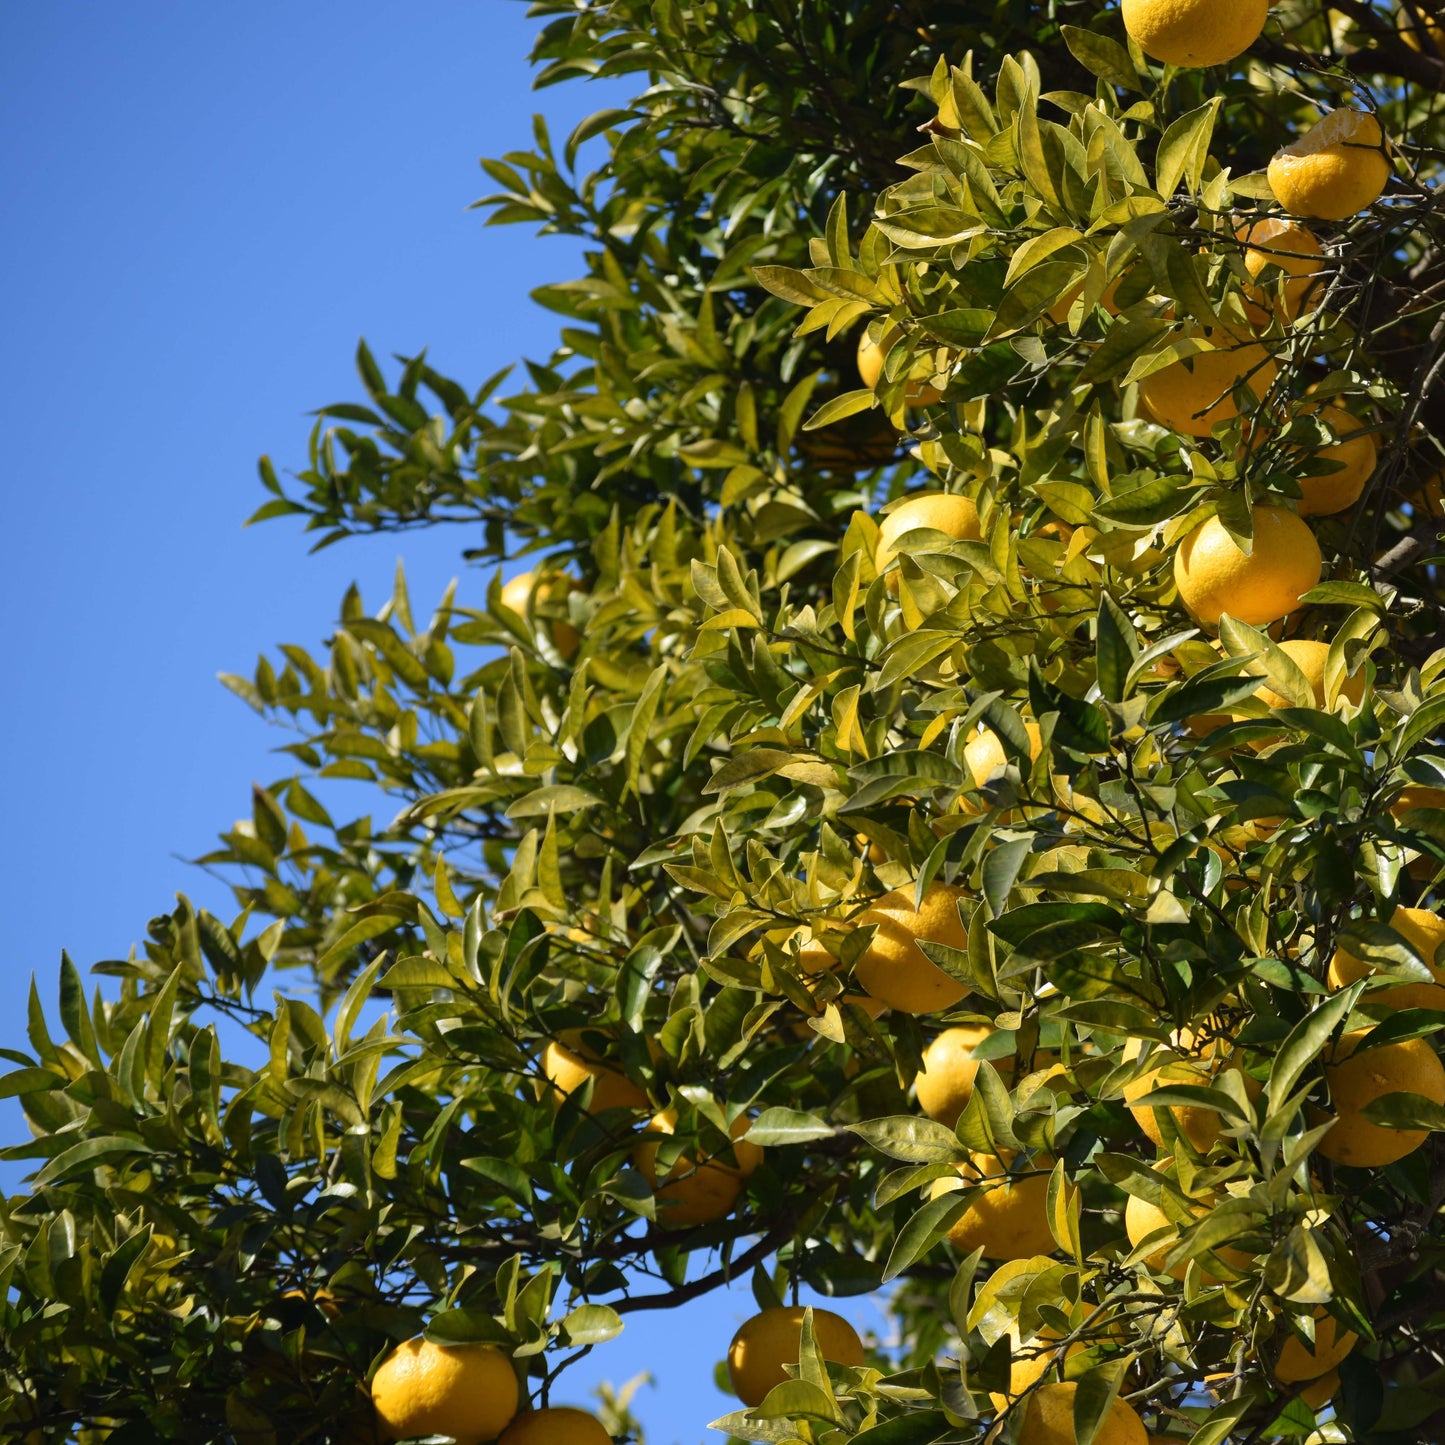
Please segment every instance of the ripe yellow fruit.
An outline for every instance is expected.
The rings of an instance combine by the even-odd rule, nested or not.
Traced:
[[[910,497],[885,516],[881,523],[874,565],[879,574],[886,573],[898,557],[896,543],[905,532],[921,529],[938,531],[956,540],[982,540],[982,532],[979,514],[975,503],[968,498],[951,494],[934,493]],[[896,593],[898,580],[895,572],[889,579],[889,589]]]
[[[1330,648],[1327,642],[1307,639],[1288,639],[1278,644],[1279,650],[1294,662],[1310,685],[1316,709],[1325,709],[1327,705],[1326,670]],[[1365,674],[1361,671],[1343,678],[1339,687],[1336,702],[1343,699],[1357,706],[1363,699],[1366,681]],[[1295,706],[1292,701],[1266,685],[1256,691],[1255,697],[1273,710]]]
[[[1339,1391],[1341,1380],[1338,1370],[1332,1370],[1308,1384],[1300,1390],[1298,1397],[1313,1410],[1318,1411]]]
[[[535,605],[561,604],[569,593],[578,589],[575,581],[564,574],[553,571],[540,574],[530,571],[512,577],[501,589],[501,603],[523,618],[530,618]],[[555,619],[547,621],[555,647],[562,657],[569,658],[577,651],[580,640],[579,632],[567,621]]]
[[[1020,1445],[1076,1445],[1077,1438],[1074,1423],[1074,1400],[1078,1387],[1075,1382],[1041,1384],[1029,1397],[1018,1439]],[[1147,1445],[1148,1438],[1140,1417],[1126,1401],[1116,1398],[1094,1437],[1095,1445]]]
[[[1180,543],[1174,558],[1174,576],[1182,602],[1197,619],[1213,627],[1225,612],[1256,627],[1281,619],[1298,608],[1302,595],[1318,583],[1323,566],[1320,548],[1308,526],[1295,514],[1279,507],[1253,507],[1253,545],[1248,555],[1239,549],[1217,516],[1196,527]]]
[[[1165,1240],[1144,1260],[1155,1271],[1163,1271],[1168,1257],[1177,1244],[1181,1227],[1158,1207],[1132,1194],[1127,1200],[1124,1217],[1126,1234],[1132,1246],[1137,1248],[1153,1233],[1168,1228],[1176,1237]],[[1253,1265],[1253,1256],[1228,1246],[1219,1246],[1210,1252],[1223,1263],[1242,1274]],[[1189,1261],[1182,1261],[1167,1271],[1171,1277],[1183,1280],[1188,1270]],[[1205,1284],[1219,1284],[1219,1277],[1200,1261],[1201,1278]],[[1208,1211],[1205,1205],[1193,1210],[1195,1220],[1202,1219]]]
[[[1270,0],[1123,0],[1122,13],[1126,30],[1148,57],[1180,67],[1203,67],[1228,63],[1249,48],[1261,35],[1268,13]]]
[[[936,882],[927,889],[918,912],[913,907],[914,890],[911,886],[893,890],[883,896],[858,919],[859,926],[877,925],[875,935],[855,965],[855,978],[868,994],[886,1006],[908,1014],[932,1013],[952,1006],[966,995],[967,989],[935,965],[916,944],[920,940],[966,951],[968,944],[967,932],[958,912],[957,903],[968,895],[961,887]]]
[[[984,1186],[986,1190],[973,1201],[949,1230],[948,1239],[963,1254],[981,1247],[987,1259],[1016,1260],[1054,1253],[1058,1247],[1049,1226],[1047,1204],[1049,1177],[1055,1161],[1047,1156],[1038,1156],[1016,1175],[1008,1173],[1009,1160],[983,1154],[973,1154],[968,1164],[959,1165],[960,1180],[940,1179],[931,1186],[931,1196]]]
[[[1234,419],[1239,413],[1233,390],[1242,383],[1257,400],[1264,398],[1277,376],[1277,366],[1267,349],[1255,340],[1242,340],[1224,331],[1190,332],[1216,347],[1172,363],[1148,375],[1138,385],[1140,407],[1159,425],[1196,438],[1209,438],[1215,425]]]
[[[1304,516],[1338,514],[1356,503],[1377,466],[1378,452],[1375,436],[1345,408],[1337,404],[1328,404],[1318,409],[1319,418],[1333,429],[1340,440],[1320,448],[1313,454],[1322,460],[1342,464],[1341,469],[1325,474],[1299,478],[1303,495],[1298,505],[1299,515]]]
[[[492,1345],[441,1346],[417,1337],[396,1347],[377,1370],[371,1382],[371,1396],[385,1438],[392,1441],[437,1434],[452,1436],[458,1445],[481,1445],[496,1438],[516,1414],[519,1398],[517,1380],[510,1358]]]
[[[831,953],[806,924],[768,931],[766,939],[777,945],[785,954],[795,954],[798,971],[807,976],[817,976],[832,972],[839,967],[840,960]],[[761,958],[765,956],[765,947],[760,941],[752,950],[750,956]]]
[[[1414,809],[1445,809],[1445,789],[1423,785],[1413,784],[1402,787],[1388,808],[1393,817],[1400,818]]]
[[[1007,765],[1010,761],[998,736],[992,730],[986,729],[965,744],[964,760],[975,786],[981,789],[993,774]],[[1041,730],[1036,722],[1024,722],[1029,742],[1030,760],[1036,760],[1042,748]],[[983,810],[972,798],[961,797],[958,801],[958,811],[966,813],[977,813]]]
[[[1385,150],[1383,130],[1374,115],[1348,108],[1327,112],[1307,134],[1277,152],[1268,166],[1268,181],[1278,202],[1293,216],[1341,221],[1370,207],[1384,191],[1392,168]]]
[[[524,1413],[516,1417],[499,1438],[498,1445],[611,1445],[611,1438],[601,1423],[589,1412],[574,1407],[553,1406]]]
[[[1131,1113],[1143,1132],[1158,1147],[1163,1147],[1165,1142],[1157,1116],[1161,1111],[1169,1114],[1178,1132],[1200,1153],[1208,1153],[1221,1136],[1223,1120],[1218,1112],[1189,1105],[1151,1106],[1134,1106],[1133,1101],[1157,1089],[1173,1086],[1208,1087],[1212,1084],[1212,1073],[1206,1063],[1165,1054],[1163,1064],[1125,1086],[1124,1094]]]
[[[1017,1324],[1010,1328],[1010,1373],[1007,1392],[990,1391],[990,1397],[996,1409],[1001,1412],[1035,1386],[1062,1359],[1057,1346],[1065,1335],[1044,1322],[1028,1340],[1023,1339]],[[1034,1270],[1037,1264],[1031,1258],[1001,1264],[990,1276],[990,1288],[997,1289],[1018,1273]],[[1091,1330],[1086,1337],[1077,1339],[1063,1351],[1062,1358],[1072,1357],[1103,1339],[1119,1339],[1117,1326],[1106,1326],[1103,1331]],[[1087,1323],[1098,1307],[1086,1302],[1072,1309],[1061,1299],[1058,1306],[1070,1320],[1071,1330]]]
[[[680,1156],[662,1181],[658,1176],[657,1159],[660,1141],[643,1137],[632,1152],[635,1164],[655,1193],[657,1222],[661,1228],[682,1228],[714,1222],[728,1215],[750,1176],[762,1161],[763,1150],[742,1137],[752,1123],[748,1117],[740,1114],[731,1127],[731,1160],[722,1155],[695,1161],[687,1155]],[[645,1133],[670,1135],[676,1132],[678,1112],[670,1108],[652,1116]]]
[[[1267,325],[1274,314],[1275,281],[1280,271],[1284,272],[1283,319],[1291,320],[1317,309],[1323,296],[1326,267],[1324,253],[1317,239],[1307,227],[1283,218],[1271,216],[1239,227],[1235,234],[1246,246],[1244,262],[1248,274],[1257,281],[1268,272],[1266,281],[1246,290],[1245,312],[1256,325]]]
[[[1315,1312],[1315,1339],[1313,1350],[1293,1335],[1286,1336],[1275,1370],[1275,1378],[1282,1385],[1314,1380],[1336,1369],[1355,1347],[1357,1336],[1354,1332],[1340,1330],[1335,1319],[1320,1307]]]
[[[876,390],[882,379],[886,356],[902,335],[901,329],[895,327],[887,332],[881,341],[874,341],[866,330],[860,337],[857,350],[857,366],[860,378],[867,389]],[[905,404],[912,407],[923,407],[935,404],[942,399],[942,392],[927,382],[913,380],[905,388]]]
[[[1445,941],[1445,920],[1428,910],[1400,906],[1390,918],[1390,927],[1414,946],[1439,982],[1404,984],[1399,987],[1371,992],[1365,1001],[1401,1008],[1445,1009],[1445,967],[1436,967],[1436,952]],[[1342,988],[1374,971],[1374,967],[1341,947],[1334,953],[1326,979],[1332,989]]]
[[[540,1091],[557,1104],[583,1086],[588,1078],[595,1080],[588,1112],[594,1114],[613,1108],[649,1108],[647,1094],[622,1074],[593,1058],[582,1043],[580,1030],[568,1030],[563,1038],[549,1041],[542,1054],[542,1070],[547,1083]]]
[[[923,1053],[923,1070],[916,1077],[915,1084],[918,1104],[929,1117],[953,1129],[972,1095],[976,1074],[982,1062],[974,1058],[974,1050],[995,1031],[983,1024],[967,1024],[946,1029],[930,1043]],[[1006,1079],[1012,1078],[1014,1060],[1010,1057],[993,1062]]]
[[[789,1379],[785,1366],[798,1364],[804,1309],[800,1306],[769,1308],[745,1322],[735,1334],[728,1349],[727,1366],[732,1386],[739,1399],[750,1408],[761,1404],[770,1390]],[[851,1367],[861,1367],[865,1360],[862,1342],[849,1322],[831,1311],[813,1308],[814,1337],[825,1360]]]
[[[1162,1210],[1137,1196],[1130,1195],[1126,1203],[1124,1214],[1125,1231],[1131,1245],[1136,1249],[1154,1232],[1168,1227],[1172,1230],[1177,1228]],[[1151,1269],[1162,1272],[1166,1260],[1174,1244],[1173,1239],[1161,1245],[1144,1259]],[[1174,1278],[1183,1279],[1188,1264],[1179,1264],[1169,1271]]]
[[[1445,1105],[1445,1069],[1427,1041],[1417,1038],[1356,1052],[1366,1030],[1346,1034],[1328,1053],[1324,1071],[1337,1121],[1318,1145],[1319,1153],[1335,1162],[1354,1167],[1382,1167],[1420,1148],[1427,1136],[1426,1130],[1384,1128],[1361,1117],[1361,1110],[1373,1100],[1394,1092],[1416,1093],[1439,1105]]]

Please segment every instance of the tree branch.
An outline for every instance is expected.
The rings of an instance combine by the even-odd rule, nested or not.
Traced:
[[[611,1306],[619,1313],[655,1309],[668,1309],[685,1303],[729,1282],[740,1273],[753,1267],[786,1243],[792,1233],[795,1220],[788,1218],[778,1224],[739,1257],[709,1274],[671,1291],[627,1298]]]

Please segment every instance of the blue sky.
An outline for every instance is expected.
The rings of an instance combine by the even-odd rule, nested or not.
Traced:
[[[5,416],[7,561],[0,583],[8,636],[0,727],[10,819],[0,849],[9,895],[0,926],[0,1046],[24,1047],[21,1019],[31,972],[50,1002],[62,947],[82,966],[125,954],[178,890],[229,917],[227,893],[187,862],[249,808],[248,786],[286,771],[267,755],[277,736],[215,681],[217,671],[249,672],[258,653],[286,640],[311,647],[324,637],[352,580],[374,606],[389,590],[397,557],[404,557],[419,613],[462,571],[463,529],[347,543],[312,558],[296,525],[241,526],[261,498],[254,461],[264,450],[284,469],[302,464],[310,408],[358,394],[350,359],[362,334],[381,358],[427,347],[438,368],[472,385],[506,363],[549,351],[555,323],[526,297],[532,287],[573,274],[576,248],[517,227],[485,229],[467,204],[492,188],[476,160],[531,145],[531,112],[545,109],[557,135],[615,97],[578,85],[532,94],[525,58],[534,25],[514,0],[218,5],[132,0],[123,5],[9,5],[0,14],[0,168],[7,222],[0,230],[0,408]],[[563,1377],[555,1398],[582,1403],[596,1381],[651,1370],[658,1382],[635,1402],[654,1445],[704,1440],[706,1421],[730,1407],[710,1379],[734,1327],[753,1310],[747,1285],[676,1312],[636,1313],[622,1335]],[[14,1101],[0,1101],[3,1138],[24,1137]],[[1,1165],[0,1184],[17,1187],[19,1170]],[[877,1322],[861,1300],[844,1312]]]

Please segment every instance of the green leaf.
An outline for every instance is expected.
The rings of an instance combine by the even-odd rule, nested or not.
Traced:
[[[1365,985],[1365,980],[1360,980],[1328,998],[1294,1026],[1274,1059],[1266,1089],[1266,1093],[1270,1114],[1280,1108],[1303,1073],[1319,1055],[1332,1035],[1354,1007]]]
[[[886,1284],[906,1271],[943,1238],[979,1195],[980,1190],[947,1191],[921,1206],[899,1230],[882,1275],[882,1282]]]
[[[568,1347],[600,1344],[612,1339],[621,1333],[624,1327],[621,1316],[609,1306],[597,1304],[585,1304],[570,1311],[559,1323]]]
[[[534,789],[508,806],[505,815],[509,818],[544,816],[551,813],[575,814],[583,810],[604,804],[606,800],[583,788],[566,784],[553,784]]]
[[[1071,54],[1090,72],[1110,85],[1137,91],[1143,89],[1139,75],[1126,48],[1109,37],[1073,26],[1063,25],[1060,30]]]
[[[846,1126],[850,1131],[860,1136],[875,1148],[895,1159],[910,1163],[960,1162],[968,1157],[953,1131],[935,1120],[907,1115],[880,1118]]]
[[[800,1417],[821,1419],[835,1425],[843,1423],[837,1402],[816,1385],[800,1379],[791,1379],[772,1388],[755,1413],[764,1420]]]
[[[1371,1122],[1387,1128],[1435,1131],[1445,1130],[1445,1107],[1413,1092],[1393,1092],[1376,1097],[1359,1112]]]
[[[467,1308],[456,1308],[442,1311],[433,1317],[425,1327],[423,1333],[425,1338],[437,1344],[450,1345],[485,1343],[509,1346],[514,1343],[512,1335],[496,1318],[480,1310]]]
[[[882,1421],[852,1436],[850,1445],[928,1445],[953,1431],[947,1416],[941,1410],[923,1409],[910,1409],[904,1413]]]
[[[1103,696],[1114,703],[1123,702],[1128,692],[1128,680],[1139,651],[1137,633],[1125,612],[1106,590],[1100,596],[1096,625],[1097,681]]]
[[[1092,1445],[1111,1410],[1131,1361],[1125,1358],[1109,1361],[1085,1372],[1078,1380],[1073,1405],[1074,1438],[1078,1445]]]
[[[85,1140],[64,1150],[39,1171],[32,1182],[32,1187],[38,1189],[78,1171],[90,1172],[103,1162],[128,1156],[148,1155],[153,1151],[138,1138],[126,1136],[102,1135]]]
[[[805,1143],[834,1136],[837,1131],[823,1120],[812,1114],[774,1105],[764,1110],[751,1125],[744,1137],[763,1148]]]
[[[461,1160],[458,1166],[492,1182],[508,1194],[530,1206],[534,1197],[530,1180],[520,1167],[511,1161],[484,1155]]]
[[[664,961],[676,945],[682,931],[679,925],[652,929],[642,935],[629,953],[618,974],[617,991],[622,1022],[635,1032],[641,1032],[647,1000],[653,984]]]
[[[147,1225],[131,1235],[119,1245],[105,1262],[98,1285],[98,1297],[107,1315],[113,1314],[128,1277],[136,1262],[144,1252],[153,1234],[152,1226]]]
[[[70,1081],[67,1077],[47,1069],[36,1067],[24,1067],[0,1077],[0,1098],[8,1098],[32,1093],[66,1088]]]
[[[1137,528],[1153,527],[1185,511],[1196,500],[1200,489],[1181,477],[1165,475],[1153,477],[1128,490],[1118,492],[1111,498],[1095,506],[1094,513],[1097,518]]]
[[[651,729],[661,702],[668,671],[668,663],[662,663],[650,674],[634,707],[627,737],[626,752],[627,764],[626,783],[628,791],[636,793],[642,764]]]
[[[860,389],[843,393],[826,402],[803,424],[802,430],[806,432],[815,431],[872,408],[878,404],[878,398],[871,389]]]
[[[1188,177],[1191,193],[1197,192],[1217,115],[1222,104],[1221,98],[1215,97],[1204,105],[1178,118],[1165,131],[1160,141],[1156,162],[1156,191],[1166,200],[1173,195],[1181,179]]]

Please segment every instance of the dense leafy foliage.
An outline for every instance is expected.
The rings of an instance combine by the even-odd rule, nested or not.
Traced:
[[[539,83],[628,76],[637,98],[529,151],[487,161],[489,219],[585,237],[588,274],[538,293],[562,320],[554,355],[470,390],[416,357],[389,372],[361,349],[365,401],[324,407],[298,477],[263,466],[264,518],[300,516],[325,545],[355,533],[466,521],[471,569],[419,626],[403,578],[379,610],[352,592],[322,652],[285,647],[232,689],[292,732],[285,771],[206,861],[231,872],[240,914],[229,923],[184,904],[150,923],[144,956],[98,965],[119,990],[91,997],[67,961],[54,1025],[38,996],[3,1091],[22,1097],[35,1137],[6,1151],[37,1170],[0,1217],[5,1438],[275,1442],[371,1439],[366,1378],[391,1344],[414,1334],[508,1344],[534,1392],[638,1309],[674,1306],[748,1270],[763,1306],[795,1279],[834,1296],[888,1288],[904,1346],[854,1370],[805,1354],[800,1378],[723,1424],[749,1440],[920,1445],[1017,1431],[1010,1366],[1047,1353],[1078,1389],[1081,1441],[1122,1393],[1169,1439],[1421,1441],[1441,1428],[1445,1154],[1433,1138],[1387,1167],[1351,1168],[1318,1153],[1333,1107],[1324,1059],[1345,1030],[1374,1050],[1439,1038],[1440,1009],[1391,1004],[1390,989],[1433,980],[1433,960],[1388,926],[1397,906],[1433,909],[1445,848],[1445,659],[1435,547],[1445,432],[1440,57],[1405,41],[1385,4],[1282,2],[1253,50],[1228,69],[1166,72],[1128,45],[1115,8],[1094,1],[540,0]],[[1215,637],[1181,605],[1172,564],[1179,542],[1211,516],[1247,547],[1260,505],[1293,509],[1336,432],[1316,414],[1329,397],[1378,434],[1380,460],[1356,508],[1310,519],[1325,569],[1284,632],[1223,617]],[[1270,204],[1264,166],[1322,107],[1376,107],[1396,158],[1390,189],[1367,213],[1315,229],[1328,257],[1315,306],[1292,309],[1274,269],[1252,274],[1238,228]],[[882,893],[957,886],[965,946],[927,945],[961,1000],[941,1014],[874,1013],[850,975],[877,932],[859,917]],[[1275,376],[1207,437],[1180,436],[1140,410],[1140,383],[1244,328],[1259,333]],[[934,1192],[981,1155],[1047,1181],[1048,1250],[1005,1266],[945,1241],[981,1191]],[[727,1216],[672,1224],[650,1180],[744,1128],[765,1155]],[[909,1093],[931,1037],[952,1023],[987,1025],[990,1057],[956,1128],[921,1116]],[[878,524],[889,501],[944,490],[975,504],[978,538],[914,531],[882,577]],[[557,1039],[626,1075],[647,1105],[593,1108],[602,1077],[559,1100],[543,1061]],[[1323,1405],[1276,1363],[1329,1327],[1362,1337]],[[1440,1104],[1400,1087],[1364,1115],[1399,1132],[1445,1126]],[[338,823],[316,778],[362,784],[370,814]],[[548,583],[506,602],[498,564],[524,554]],[[1321,694],[1281,641],[1328,643]],[[859,382],[853,352],[865,332],[887,352],[876,388]],[[1131,1198],[1159,1210],[1160,1230],[1132,1243],[1123,1219]],[[1341,989],[1328,968],[1341,945],[1377,970]],[[649,1111],[674,1109],[654,1159],[636,1146]],[[980,774],[967,751],[986,726],[1000,761]],[[1193,1072],[1148,1081],[1182,1047]]]

